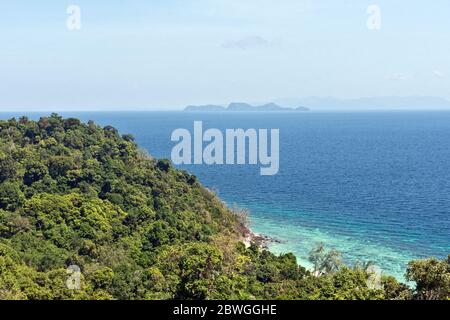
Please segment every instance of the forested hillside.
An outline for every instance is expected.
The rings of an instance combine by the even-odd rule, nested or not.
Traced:
[[[193,175],[173,168],[168,160],[155,160],[137,147],[132,136],[119,134],[113,127],[100,127],[91,122],[84,124],[76,119],[64,119],[55,114],[37,121],[31,121],[25,117],[0,122],[0,299],[413,299],[449,299],[450,261],[427,260],[412,262],[408,268],[407,279],[417,282],[417,289],[413,290],[389,277],[383,277],[380,284],[371,285],[370,274],[363,265],[348,267],[341,264],[336,253],[320,248],[311,253],[311,261],[315,263],[317,271],[313,274],[298,266],[294,254],[277,256],[254,245],[247,248],[241,241],[247,230],[242,216],[226,208],[216,196],[201,185]],[[76,265],[81,269],[80,289],[67,287],[67,267]]]

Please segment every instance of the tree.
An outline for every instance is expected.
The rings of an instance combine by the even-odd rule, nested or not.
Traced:
[[[20,188],[19,184],[11,182],[5,182],[0,184],[0,209],[11,211],[15,210],[21,206],[24,200],[24,195]]]
[[[382,277],[382,285],[384,292],[385,299],[392,300],[410,300],[412,297],[412,292],[411,288],[404,284],[398,282],[394,277],[390,276],[384,276],[386,277]]]
[[[158,160],[157,164],[157,168],[161,170],[161,171],[168,172],[171,167],[171,164],[169,160],[167,159],[161,159],[163,160]]]
[[[48,172],[47,165],[46,167],[43,163],[36,161],[29,161],[25,166],[25,172],[23,180],[25,185],[29,186],[35,182],[36,182],[44,178]]]
[[[413,261],[408,264],[406,275],[406,280],[416,282],[415,298],[423,300],[437,300],[450,299],[450,254],[447,259],[440,261],[434,258],[429,258],[429,259]]]
[[[76,168],[76,166],[73,157],[63,156],[56,156],[51,158],[48,165],[48,169],[51,176],[55,179],[59,177],[64,177],[68,171]]]
[[[323,243],[319,243],[316,247],[311,250],[309,254],[309,261],[313,264],[314,270],[314,275],[319,276],[336,271],[342,266],[341,254],[339,251],[335,250],[326,251],[325,247]]]
[[[15,163],[13,159],[9,156],[8,156],[0,150],[0,183],[6,180],[14,178],[15,175],[17,171],[17,168]]]

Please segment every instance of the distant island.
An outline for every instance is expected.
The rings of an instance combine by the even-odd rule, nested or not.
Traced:
[[[287,112],[303,112],[308,111],[311,109],[302,106],[294,108],[284,107],[274,103],[270,103],[262,105],[256,106],[251,105],[247,103],[238,103],[234,102],[229,104],[228,107],[217,105],[188,106],[183,110],[189,112],[276,112],[280,111]]]
[[[450,101],[442,97],[424,96],[381,96],[379,97],[364,97],[352,99],[347,99],[331,97],[311,97],[274,99],[273,102],[261,105],[252,105],[248,103],[238,102],[231,103],[227,106],[217,105],[191,105],[186,107],[183,111],[192,112],[300,112],[304,112],[312,110],[321,111],[353,110],[357,111],[378,110],[450,110]]]

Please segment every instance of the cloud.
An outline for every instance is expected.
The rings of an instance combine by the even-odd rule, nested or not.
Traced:
[[[398,81],[402,81],[406,80],[410,78],[408,75],[401,73],[394,73],[387,77],[389,80]]]
[[[246,50],[252,48],[265,47],[269,47],[278,45],[280,41],[279,39],[270,41],[262,37],[258,36],[249,36],[241,39],[237,40],[228,41],[222,44],[222,48],[229,49],[235,49]]]
[[[444,78],[446,76],[445,73],[441,72],[443,71],[438,70],[434,70],[433,72],[434,76],[436,76],[438,78]]]

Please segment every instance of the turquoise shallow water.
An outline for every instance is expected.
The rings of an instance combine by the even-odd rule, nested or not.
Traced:
[[[192,129],[194,120],[203,120],[205,128],[276,128],[280,129],[280,173],[271,177],[260,177],[258,166],[189,166],[183,167],[196,174],[205,185],[217,191],[220,197],[230,204],[235,203],[250,210],[252,227],[257,232],[266,234],[282,242],[271,245],[271,250],[278,252],[294,252],[305,266],[308,253],[319,241],[339,250],[348,264],[360,261],[375,261],[384,272],[402,279],[407,262],[413,259],[433,256],[444,258],[450,251],[450,112],[317,113],[217,114],[197,114],[176,112],[136,113],[64,113],[85,120],[92,119],[103,125],[111,124],[124,133],[132,133],[140,145],[156,157],[169,157],[174,144],[170,140],[171,131],[178,128]],[[14,114],[0,114],[1,119]],[[29,114],[35,118],[40,114]]]
[[[262,214],[255,214],[259,209],[253,209],[252,224],[254,232],[275,236],[278,242],[274,243],[269,246],[270,250],[276,253],[294,252],[296,255],[300,264],[310,269],[311,265],[308,260],[308,254],[314,245],[321,242],[329,246],[337,249],[343,253],[343,258],[349,263],[354,263],[357,261],[373,261],[387,274],[394,275],[399,279],[403,280],[404,268],[408,262],[417,257],[413,252],[397,250],[393,247],[369,240],[362,236],[358,237],[351,233],[347,234],[340,232],[327,231],[319,227],[307,226],[299,222],[293,223],[290,221],[281,222],[277,219],[266,217]],[[286,215],[286,211],[278,213],[280,215]],[[298,211],[290,214],[299,215]]]

